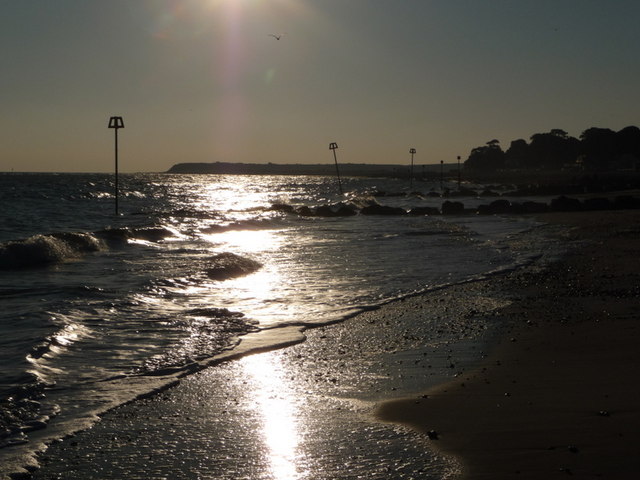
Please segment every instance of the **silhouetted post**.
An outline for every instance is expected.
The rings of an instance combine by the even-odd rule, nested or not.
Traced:
[[[109,120],[108,128],[111,128],[115,130],[115,214],[118,215],[118,199],[119,195],[118,184],[118,128],[124,128],[124,124],[122,116],[112,116]]]
[[[343,193],[339,171],[339,170],[336,153],[336,149],[338,148],[337,143],[333,142],[332,142],[329,147],[333,152],[334,159],[335,163],[337,176],[339,185],[339,189],[341,194]]]
[[[414,154],[416,153],[416,149],[411,147],[409,151],[411,155],[411,160],[410,179],[410,188],[414,187],[413,186],[413,181],[414,161]]]
[[[440,182],[441,192],[444,192],[443,183],[443,160],[441,160],[440,163],[441,167],[440,172]]]
[[[458,166],[458,191],[462,190],[461,189],[461,168],[460,163],[461,157],[459,156],[457,156]]]

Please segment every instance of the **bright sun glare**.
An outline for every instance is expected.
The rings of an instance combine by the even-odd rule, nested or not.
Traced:
[[[225,281],[225,285],[233,292],[233,302],[242,304],[244,311],[250,312],[250,316],[264,326],[278,322],[290,317],[296,313],[292,308],[284,306],[278,299],[283,295],[291,281],[290,274],[281,267],[280,255],[283,255],[281,247],[286,238],[276,230],[251,230],[233,231],[201,235],[202,238],[211,244],[211,253],[229,252],[261,262],[263,266],[257,271],[248,275],[232,278]],[[193,296],[199,296],[204,302],[208,291],[216,292],[216,281],[194,287],[189,293]]]
[[[213,243],[224,243],[230,251],[237,252],[243,252],[249,254],[255,254],[263,252],[273,251],[277,249],[279,240],[274,231],[266,230],[237,230],[206,236]]]

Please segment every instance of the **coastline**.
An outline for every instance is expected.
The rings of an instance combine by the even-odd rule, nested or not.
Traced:
[[[42,467],[33,473],[33,479],[68,478],[118,479],[123,478],[201,478],[234,479],[239,478],[306,479],[389,478],[390,472],[405,472],[396,478],[416,478],[414,474],[427,466],[425,478],[441,478],[440,472],[455,470],[455,463],[428,450],[421,436],[378,422],[371,415],[379,398],[402,398],[416,389],[437,385],[479,361],[488,341],[496,335],[491,319],[478,319],[469,327],[468,319],[495,310],[494,299],[485,296],[481,281],[459,285],[395,302],[339,323],[305,330],[306,341],[286,348],[244,356],[183,378],[173,388],[109,411],[91,428],[53,445],[39,458]],[[426,314],[452,319],[446,322],[425,322],[418,328],[411,327]],[[451,299],[460,295],[467,299],[452,306]],[[466,339],[459,341],[461,330]]]
[[[501,275],[475,281],[465,282],[394,302],[339,323],[305,330],[306,341],[284,348],[241,357],[182,378],[174,387],[107,412],[93,427],[52,445],[39,458],[40,468],[33,473],[33,479],[68,478],[186,478],[356,479],[366,477],[386,480],[393,471],[394,478],[415,478],[416,472],[423,472],[419,478],[441,479],[457,469],[456,463],[428,449],[422,436],[377,421],[371,414],[380,398],[400,398],[445,382],[479,362],[488,344],[499,334],[500,326],[490,313],[507,302],[487,294],[485,285]]]
[[[637,432],[640,427],[639,388],[635,381],[640,364],[636,351],[640,335],[637,309],[640,286],[638,273],[640,246],[638,242],[640,214],[635,211],[542,215],[540,221],[568,226],[566,234],[569,239],[583,242],[580,248],[543,273],[517,272],[506,279],[504,287],[520,298],[499,312],[514,325],[478,368],[416,397],[382,403],[376,413],[381,420],[405,424],[431,437],[431,447],[454,457],[462,464],[464,479],[547,478],[570,475],[574,478],[634,478],[640,465],[637,455],[640,445]]]
[[[504,400],[521,399],[518,388],[531,388],[520,374],[525,359],[507,360],[527,347],[528,332],[549,332],[557,319],[548,296],[560,294],[566,278],[558,268],[569,260],[580,266],[585,262],[574,254],[541,277],[536,266],[406,299],[363,314],[339,324],[306,330],[307,341],[279,350],[248,356],[183,378],[177,386],[153,397],[145,398],[108,412],[96,426],[52,446],[40,457],[41,467],[33,478],[256,478],[388,478],[392,471],[397,478],[454,479],[460,462],[468,474],[472,454],[454,452],[456,431],[461,442],[470,445],[468,433],[475,424],[482,431],[485,420],[498,417],[488,414],[475,397],[461,408],[449,400],[451,395],[462,401],[471,389],[471,376],[497,338],[507,338],[495,349],[515,349],[502,354],[500,371],[507,372],[508,391],[495,380],[490,385],[500,389],[501,411],[506,410]],[[540,220],[570,227],[553,230],[565,232],[568,243],[587,239],[572,222],[582,218],[597,231],[596,219],[601,219],[600,231],[610,237],[616,224],[622,241],[636,239],[635,226],[640,215],[634,211],[547,215]],[[379,401],[393,399],[409,399],[387,403],[383,410],[395,412],[394,422],[411,423],[420,431],[440,431],[438,442],[382,422],[378,423],[372,417]],[[626,410],[613,401],[593,404],[595,419],[627,424],[632,405]],[[273,450],[283,439],[269,445],[267,426],[276,421],[295,434],[288,440],[296,454]],[[590,447],[579,441],[562,439],[543,447],[560,455],[568,452],[576,458],[591,456]],[[515,469],[521,469],[518,478],[528,478],[523,467],[512,467],[513,450],[497,460],[507,469],[502,477],[495,463],[488,461],[489,478],[511,478]],[[434,427],[422,413],[442,398],[438,421],[449,418],[452,425]],[[445,318],[444,332],[430,330],[429,317]],[[581,284],[567,288],[574,292],[590,288],[591,277],[579,276]],[[590,247],[596,255],[604,240],[592,235]],[[505,438],[522,436],[507,420]],[[568,316],[557,330],[569,332],[575,318]],[[580,472],[573,464],[563,463],[564,472]],[[397,474],[399,468],[407,469],[404,477]],[[276,475],[275,467],[290,474]],[[534,472],[529,478],[547,478]],[[528,233],[516,241],[528,241]],[[539,450],[533,449],[536,465]],[[451,388],[465,381],[465,387]],[[430,398],[418,394],[427,390]],[[540,278],[547,280],[544,290]],[[608,416],[597,415],[606,409]]]

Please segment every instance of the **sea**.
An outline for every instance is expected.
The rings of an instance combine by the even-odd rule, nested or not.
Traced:
[[[117,202],[113,175],[104,174],[0,173],[0,474],[7,474],[19,455],[25,461],[47,443],[95,424],[100,414],[116,406],[150,394],[207,365],[209,360],[234,352],[243,337],[266,331],[273,346],[281,345],[293,325],[302,329],[346,320],[359,313],[405,297],[495,274],[528,264],[540,254],[535,247],[514,249],[507,242],[512,236],[536,227],[534,219],[488,215],[426,215],[422,206],[439,208],[444,200],[440,195],[444,189],[456,190],[456,184],[376,178],[342,178],[307,176],[124,174],[119,177]],[[457,199],[469,207],[483,202],[476,194]],[[466,186],[480,192],[485,186]]]

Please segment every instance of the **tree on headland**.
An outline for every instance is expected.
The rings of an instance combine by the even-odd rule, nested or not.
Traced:
[[[469,158],[466,160],[464,165],[466,169],[473,170],[482,170],[495,171],[504,167],[505,163],[505,155],[499,144],[499,140],[495,140],[488,141],[486,145],[472,149]]]
[[[556,137],[565,138],[565,139],[568,138],[568,132],[565,131],[561,129],[551,129],[550,134]]]
[[[630,154],[635,156],[640,159],[640,128],[633,126],[628,126],[616,133],[617,142],[620,147],[623,154]]]
[[[611,159],[615,157],[618,152],[616,138],[616,134],[612,129],[592,127],[584,131],[580,136],[581,142],[581,147],[580,152],[582,156],[584,166],[591,170],[601,170],[605,168]]]
[[[531,142],[529,145],[530,154],[536,163],[535,168],[552,169],[561,169],[565,164],[575,163],[579,152],[579,141],[573,137],[568,136],[567,132],[560,129],[552,129],[550,132],[531,135]]]
[[[530,149],[525,139],[518,139],[511,142],[509,149],[505,153],[505,167],[509,169],[515,169],[530,168],[532,162]]]
[[[537,133],[532,135],[528,144],[523,138],[512,141],[508,150],[503,152],[497,139],[489,141],[486,145],[472,149],[470,154],[463,167],[468,170],[488,173],[503,169],[512,170],[558,170],[580,168],[591,171],[599,171],[623,168],[633,168],[640,163],[640,128],[633,126],[628,126],[616,133],[612,129],[592,127],[582,132],[579,139],[569,136],[567,132],[561,129],[552,129],[546,133]]]

